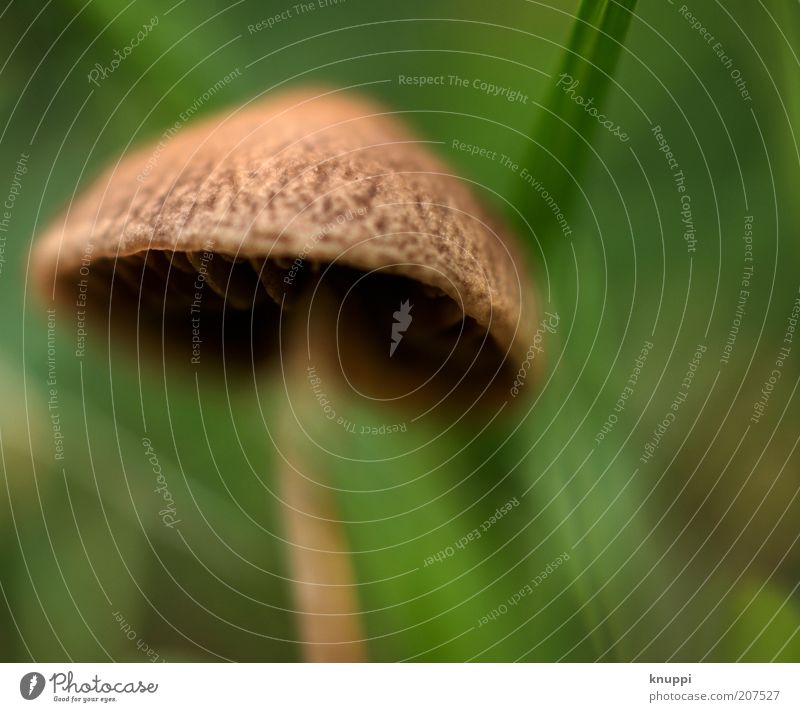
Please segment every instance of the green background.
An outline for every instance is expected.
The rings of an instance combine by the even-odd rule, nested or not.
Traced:
[[[384,456],[386,443],[373,437],[347,441],[348,455],[330,472],[351,545],[372,660],[528,660],[800,660],[799,400],[800,343],[794,344],[761,423],[749,419],[780,346],[798,289],[798,148],[793,130],[800,118],[799,10],[795,2],[690,3],[745,77],[753,101],[743,101],[723,63],[680,14],[680,2],[640,2],[602,109],[631,134],[626,145],[601,129],[584,146],[587,169],[558,194],[574,234],[565,240],[552,216],[520,231],[540,298],[561,317],[558,332],[548,343],[546,377],[511,420],[481,433],[463,423],[430,443],[431,432],[409,432],[399,443],[417,454],[377,465],[359,461]],[[0,284],[0,593],[0,655],[4,661],[45,660],[184,660],[298,660],[301,655],[286,582],[287,566],[274,490],[274,454],[267,430],[281,418],[279,396],[267,387],[259,402],[248,386],[141,364],[122,348],[103,349],[97,337],[84,360],[74,359],[69,319],[58,319],[57,378],[66,457],[56,462],[48,406],[46,309],[29,288],[28,250],[39,229],[103,166],[131,146],[157,138],[212,85],[238,67],[242,74],[209,101],[202,113],[300,82],[356,86],[403,114],[511,223],[534,210],[538,195],[500,163],[451,150],[453,138],[504,153],[548,184],[562,180],[560,162],[528,139],[557,73],[577,10],[574,2],[448,0],[383,3],[352,0],[291,18],[252,35],[247,27],[293,4],[194,0],[177,5],[149,0],[27,3],[11,0],[0,13],[0,198],[10,190],[18,157],[31,155],[11,220]],[[660,124],[687,177],[698,241],[696,254],[686,254],[677,192],[649,128]],[[719,363],[740,289],[745,215],[753,215],[754,279],[731,362]],[[515,104],[472,88],[400,86],[397,75],[459,75],[521,90],[529,99]],[[680,413],[648,463],[638,458],[668,409],[698,344],[708,347]],[[598,445],[595,440],[647,339],[655,344],[640,381],[612,433]],[[182,521],[179,530],[162,526],[153,473],[141,442],[145,434],[153,442]],[[478,540],[433,566],[423,561],[461,538],[515,496],[521,503]],[[97,88],[86,80],[95,62],[105,64],[155,15],[159,25]],[[478,624],[566,552],[570,556],[525,598],[485,625]]]

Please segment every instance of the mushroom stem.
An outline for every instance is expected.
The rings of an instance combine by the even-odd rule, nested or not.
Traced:
[[[290,466],[284,465],[280,474],[281,497],[284,502],[284,517],[289,543],[289,556],[292,592],[299,619],[299,628],[305,660],[309,662],[361,662],[366,660],[358,602],[354,590],[355,583],[346,543],[340,523],[336,521],[332,499],[329,492]]]
[[[298,432],[294,418],[284,418],[278,428],[278,445],[283,456],[278,477],[289,549],[292,594],[299,617],[299,629],[305,660],[309,662],[361,662],[367,659],[351,556],[332,492],[326,484],[309,476],[311,458],[303,457],[303,449],[309,447],[308,443],[301,445],[299,439],[308,437]],[[308,359],[305,325],[297,319],[282,352],[287,394],[295,402],[294,409],[307,398],[302,389],[307,387],[306,366]],[[320,339],[323,350],[327,351],[326,339]]]

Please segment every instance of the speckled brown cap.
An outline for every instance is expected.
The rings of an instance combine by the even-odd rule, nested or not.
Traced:
[[[347,337],[373,346],[381,369],[425,364],[436,373],[457,363],[462,378],[475,368],[497,378],[506,392],[531,342],[535,317],[526,269],[509,234],[476,198],[467,182],[456,177],[429,148],[382,107],[349,92],[301,90],[280,94],[187,126],[174,126],[161,139],[121,158],[96,179],[45,232],[34,249],[34,276],[43,295],[73,303],[80,294],[96,314],[122,309],[135,316],[137,333],[152,332],[167,340],[183,339],[187,358],[193,304],[206,316],[204,343],[213,337],[248,341],[252,356],[254,340],[278,343],[268,326],[311,285],[327,277],[343,303],[358,300],[360,326]],[[412,324],[395,334],[394,325],[404,302],[409,301]],[[340,307],[337,319],[352,326],[355,320]],[[216,324],[232,318],[223,329],[208,328],[213,314]],[[389,354],[399,332],[403,341]]]

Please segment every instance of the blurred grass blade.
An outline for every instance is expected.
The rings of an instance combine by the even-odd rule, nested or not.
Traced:
[[[636,0],[582,0],[572,32],[560,66],[553,76],[553,83],[543,102],[543,108],[532,135],[534,140],[527,164],[546,177],[547,189],[556,199],[563,212],[574,197],[576,184],[590,151],[589,146],[600,125],[596,117],[591,114],[558,84],[561,75],[568,75],[570,83],[576,81],[574,94],[589,100],[603,114],[603,107],[636,4]],[[546,231],[548,214],[552,219],[552,211],[547,202],[533,197],[528,187],[518,202],[525,217],[534,229]]]
[[[780,48],[779,62],[782,71],[781,76],[782,94],[787,97],[793,133],[800,133],[800,84],[797,80],[797,74],[800,67],[800,26],[800,3],[782,3],[775,10],[775,16],[771,18],[778,26],[782,35],[782,41],[774,43]]]

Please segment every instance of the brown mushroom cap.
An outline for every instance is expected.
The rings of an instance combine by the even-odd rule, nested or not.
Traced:
[[[135,313],[140,330],[176,342],[188,358],[190,312],[197,295],[201,296],[205,339],[245,340],[249,359],[256,341],[274,350],[277,340],[271,328],[284,308],[324,277],[340,295],[338,322],[351,328],[345,341],[356,354],[373,354],[386,383],[386,369],[421,370],[424,378],[449,372],[448,383],[470,383],[479,372],[506,393],[531,341],[534,321],[533,298],[519,254],[508,232],[433,153],[382,107],[350,93],[301,90],[284,93],[165,134],[160,141],[130,153],[108,168],[47,230],[34,249],[34,273],[41,293],[74,303],[81,285],[90,311],[107,318],[109,304],[116,320]],[[406,299],[412,304],[413,323],[395,354],[389,353],[393,314]],[[197,273],[202,274],[202,292],[198,291]]]

